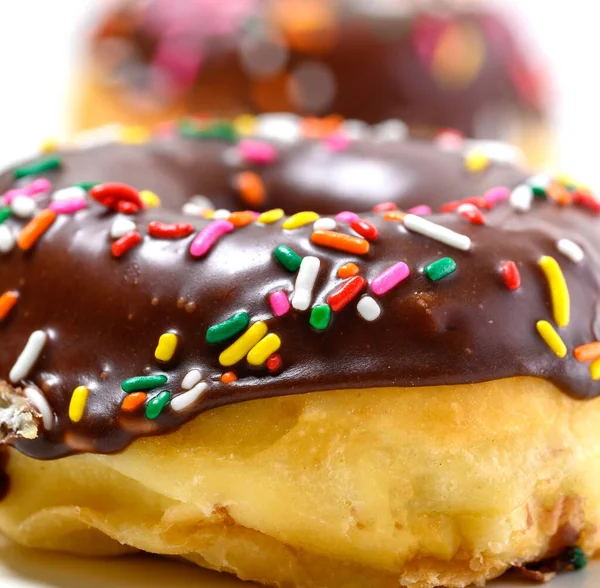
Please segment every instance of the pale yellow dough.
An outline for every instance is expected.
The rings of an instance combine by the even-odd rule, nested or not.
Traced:
[[[481,384],[430,388],[349,390],[282,397],[228,406],[199,416],[174,434],[142,439],[118,455],[86,455],[46,462],[36,461],[12,451],[9,459],[10,493],[0,504],[0,529],[23,545],[89,554],[118,554],[136,549],[183,557],[209,568],[231,572],[242,578],[284,587],[357,588],[463,586],[495,577],[513,564],[541,558],[576,540],[590,556],[600,543],[600,400],[575,401],[547,382],[532,378],[514,378]]]

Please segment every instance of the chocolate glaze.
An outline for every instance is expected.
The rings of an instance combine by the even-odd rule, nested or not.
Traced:
[[[0,292],[18,290],[19,302],[1,326],[0,378],[5,379],[32,331],[43,329],[50,339],[25,383],[41,388],[56,415],[55,427],[31,441],[16,439],[11,442],[24,453],[37,458],[54,458],[80,451],[107,453],[121,450],[136,437],[170,431],[207,409],[251,399],[333,389],[473,383],[525,374],[548,379],[577,399],[597,396],[600,384],[591,380],[587,364],[576,362],[571,349],[596,339],[594,295],[599,286],[598,219],[591,211],[574,206],[562,208],[547,200],[537,200],[531,213],[515,213],[506,203],[486,212],[486,226],[472,225],[456,213],[431,215],[431,219],[472,238],[472,248],[465,253],[406,230],[402,223],[385,219],[382,213],[363,213],[381,233],[366,256],[355,256],[311,244],[312,225],[284,232],[280,221],[271,225],[251,224],[221,238],[205,258],[192,258],[188,250],[194,235],[174,242],[150,238],[144,229],[149,221],[192,222],[198,231],[212,221],[182,215],[178,209],[192,194],[206,194],[220,207],[239,204],[232,180],[237,170],[222,162],[223,150],[233,148],[219,141],[159,140],[141,146],[116,146],[64,153],[62,169],[45,174],[56,190],[78,181],[126,181],[159,194],[164,207],[142,212],[133,217],[145,241],[118,260],[111,256],[109,231],[116,215],[95,204],[73,215],[61,215],[30,252],[15,250],[0,257]],[[354,142],[346,152],[330,153],[317,141],[306,141],[280,149],[278,162],[261,170],[269,197],[268,207],[325,212],[349,209],[365,211],[383,200],[392,200],[403,208],[427,202],[435,209],[448,200],[476,195],[496,185],[513,187],[525,179],[526,173],[506,163],[493,163],[479,174],[465,171],[463,155],[417,141],[383,144]],[[311,305],[320,304],[343,281],[336,276],[339,266],[353,260],[368,281],[397,261],[406,261],[412,275],[385,295],[376,297],[382,309],[381,318],[369,324],[356,313],[356,300],[337,313],[325,333],[310,328],[309,313],[292,310],[280,319],[273,316],[267,297],[277,289],[292,294],[296,277],[273,260],[273,249],[286,244],[302,255],[316,255],[322,262]],[[270,331],[281,336],[283,369],[274,375],[265,368],[251,368],[244,360],[232,368],[219,366],[218,355],[230,342],[212,346],[205,342],[206,329],[240,311],[248,311],[251,321],[266,320]],[[186,411],[177,414],[169,407],[153,422],[142,411],[126,415],[121,409],[123,380],[136,375],[164,373],[170,380],[163,388],[178,396],[183,375],[197,367],[211,383],[206,395]],[[557,257],[571,293],[572,319],[560,332],[570,352],[559,360],[538,336],[534,324],[541,319],[552,321],[550,294],[537,260],[544,254]],[[161,366],[153,356],[159,336],[170,330],[181,338],[174,362]],[[453,275],[433,283],[421,272],[425,265],[445,255],[453,258],[459,267]],[[84,416],[80,423],[71,423],[67,413],[73,389],[83,384],[91,391]],[[523,285],[517,292],[506,289],[498,269],[503,260],[513,260],[519,267]],[[569,238],[580,244],[587,257],[578,265],[556,253],[556,239]],[[0,176],[0,192],[13,187],[12,172]],[[221,383],[219,375],[232,369],[239,379],[231,384]],[[337,230],[352,234],[348,226],[340,223]],[[24,223],[7,220],[15,230]]]

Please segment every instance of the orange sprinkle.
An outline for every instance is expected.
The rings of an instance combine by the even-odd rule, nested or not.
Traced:
[[[19,296],[17,292],[11,291],[6,291],[0,298],[0,320],[3,320],[10,312],[17,302]]]
[[[577,361],[584,362],[595,360],[600,358],[600,342],[592,342],[592,343],[581,345],[574,349],[574,355]]]
[[[364,239],[332,231],[324,230],[317,230],[312,233],[311,240],[314,244],[359,255],[368,253],[370,246],[369,242]]]
[[[571,194],[568,189],[558,183],[552,182],[546,189],[547,197],[555,202],[560,205],[571,205],[573,198]]]
[[[250,171],[239,173],[236,180],[237,188],[244,203],[254,208],[259,208],[263,206],[266,200],[266,192],[264,184],[261,178],[257,173]]]
[[[221,375],[221,382],[222,382],[226,384],[234,382],[238,379],[235,373],[233,372],[226,372]]]
[[[123,401],[121,406],[122,410],[128,412],[132,412],[138,409],[145,401],[147,397],[147,393],[143,392],[133,392],[135,393],[128,394]]]
[[[250,211],[239,211],[229,214],[228,221],[232,223],[236,227],[242,227],[252,223],[255,219],[255,215]]]
[[[384,214],[384,220],[398,221],[402,222],[404,218],[407,214],[399,210],[391,210],[393,211],[389,211]]]
[[[52,225],[56,218],[57,214],[53,211],[49,209],[44,209],[33,218],[21,231],[17,239],[17,243],[20,249],[25,250],[29,250],[48,229]]]
[[[336,132],[343,121],[343,118],[338,115],[330,115],[324,118],[310,117],[305,117],[301,123],[302,133],[305,138],[314,139],[321,139]]]
[[[359,273],[359,269],[357,265],[353,263],[346,263],[338,269],[338,277],[342,278],[346,278],[354,276]]]

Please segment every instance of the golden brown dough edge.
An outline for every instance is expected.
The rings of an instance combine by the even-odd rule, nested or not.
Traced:
[[[236,573],[240,578],[277,586],[349,588],[406,586],[424,588],[441,585],[456,588],[495,577],[511,565],[540,559],[576,542],[590,555],[598,548],[600,511],[600,400],[576,401],[543,380],[523,377],[470,385],[404,389],[345,390],[267,399],[221,408],[199,416],[174,434],[141,439],[122,453],[110,456],[87,454],[49,462],[35,461],[13,451],[8,464],[10,491],[0,505],[0,529],[18,542],[28,546],[90,554],[117,554],[136,549],[186,558],[204,567]]]

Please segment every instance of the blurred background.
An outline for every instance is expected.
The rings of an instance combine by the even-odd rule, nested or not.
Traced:
[[[19,0],[15,2],[5,0],[0,3],[0,21],[4,24],[0,42],[0,65],[4,80],[0,113],[0,159],[3,164],[31,154],[45,137],[65,137],[72,90],[75,84],[75,72],[82,56],[79,48],[81,40],[106,3],[102,0]],[[598,71],[593,60],[600,46],[593,6],[588,0],[572,0],[567,4],[545,0],[496,0],[501,8],[515,11],[527,25],[530,37],[526,40],[538,45],[540,55],[548,67],[552,79],[551,122],[557,137],[557,164],[559,169],[571,173],[600,190],[600,166],[597,162],[595,140],[600,131],[600,120],[595,78]]]

